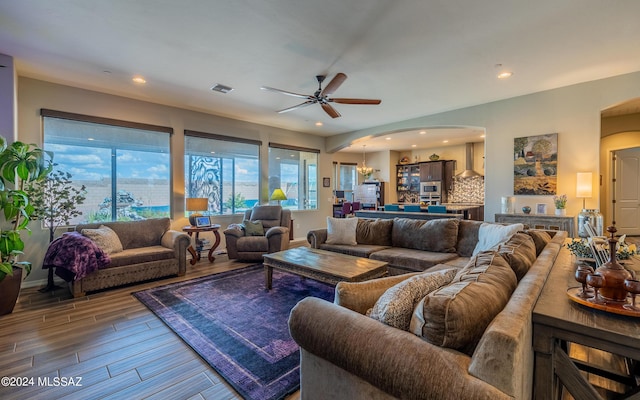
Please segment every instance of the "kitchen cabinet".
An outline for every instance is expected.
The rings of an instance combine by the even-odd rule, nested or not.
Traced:
[[[420,166],[417,164],[407,164],[403,165],[397,165],[397,192],[404,192],[408,191],[417,193],[419,190],[419,185],[421,181],[420,170]]]
[[[444,188],[444,183],[448,183],[452,180],[455,161],[453,160],[440,160],[420,163],[420,178],[421,182],[434,181],[438,181],[443,182],[443,190]]]
[[[444,161],[437,161],[433,162],[426,162],[420,163],[420,178],[422,182],[433,181],[441,181],[443,178],[443,167]]]

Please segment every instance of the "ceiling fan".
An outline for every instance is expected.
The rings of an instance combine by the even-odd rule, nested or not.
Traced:
[[[284,113],[308,106],[316,103],[320,104],[324,111],[333,118],[337,118],[342,115],[333,107],[328,103],[351,104],[355,104],[376,105],[381,103],[381,100],[377,99],[338,98],[330,98],[329,95],[333,94],[348,77],[343,73],[338,73],[327,85],[323,90],[322,83],[325,79],[327,75],[317,75],[316,78],[318,82],[318,90],[312,95],[305,95],[269,87],[264,86],[260,88],[264,90],[276,92],[295,97],[305,99],[303,103],[277,111],[279,113]]]

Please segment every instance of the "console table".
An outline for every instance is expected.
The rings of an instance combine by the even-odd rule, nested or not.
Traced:
[[[615,398],[637,398],[640,392],[637,379],[637,369],[640,358],[640,318],[616,315],[593,309],[574,303],[566,296],[567,288],[581,285],[574,279],[575,266],[568,249],[562,249],[555,264],[548,277],[532,313],[533,331],[533,348],[535,353],[534,388],[533,398],[537,400],[561,399],[563,386],[576,400],[589,399],[603,399],[601,395],[579,371],[585,371],[608,380],[621,383],[627,388],[626,393]],[[624,357],[631,374],[571,358],[567,352],[573,343],[592,349],[597,349]]]
[[[507,223],[511,224],[516,223],[523,223],[526,227],[524,228],[554,230],[560,230],[567,231],[569,237],[574,237],[574,228],[575,220],[573,216],[564,216],[533,214],[495,214],[495,222],[500,223]]]

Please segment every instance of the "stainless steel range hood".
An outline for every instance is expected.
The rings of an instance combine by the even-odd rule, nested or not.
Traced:
[[[456,177],[465,178],[478,177],[482,177],[483,175],[473,170],[474,160],[474,143],[466,143],[465,146],[466,157],[465,162],[465,169],[460,173],[456,175]]]

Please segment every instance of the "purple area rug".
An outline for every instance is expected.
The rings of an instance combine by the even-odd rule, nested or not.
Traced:
[[[160,318],[204,359],[246,399],[262,400],[282,398],[299,389],[299,348],[290,336],[287,323],[290,311],[296,303],[306,297],[311,296],[333,301],[335,287],[274,269],[273,274],[273,290],[265,291],[264,270],[262,264],[132,293]]]

